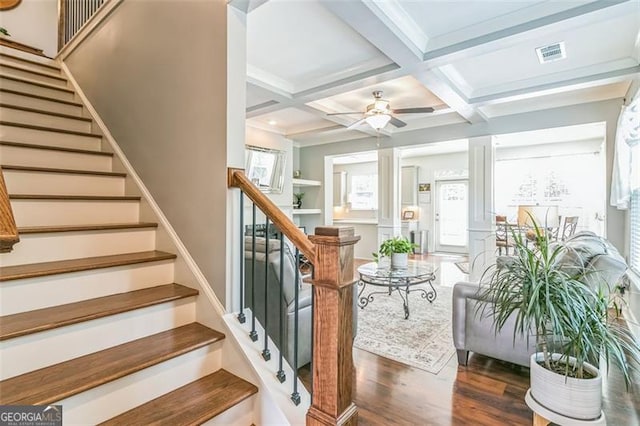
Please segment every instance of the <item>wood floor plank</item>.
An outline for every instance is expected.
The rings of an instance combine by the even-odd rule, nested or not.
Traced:
[[[134,223],[99,224],[97,225],[61,225],[22,227],[18,227],[19,234],[35,234],[48,233],[71,232],[92,231],[113,230],[117,230],[141,228],[157,228],[159,224],[152,222],[136,222]]]
[[[0,317],[0,341],[91,320],[167,302],[197,295],[199,291],[174,283],[144,289],[46,308],[10,315]]]
[[[124,413],[101,424],[101,426],[114,426],[125,425],[184,426],[199,425],[216,416],[259,391],[257,387],[221,368],[216,372],[166,394],[147,403]]]
[[[127,265],[150,262],[175,259],[177,255],[160,251],[146,251],[144,252],[138,252],[114,255],[103,256],[48,262],[0,267],[0,282],[12,280],[37,277],[58,274],[90,270]]]
[[[49,404],[101,385],[218,341],[224,338],[223,334],[197,323],[187,325],[163,332],[68,361],[11,378],[0,382],[0,405],[32,405]]]

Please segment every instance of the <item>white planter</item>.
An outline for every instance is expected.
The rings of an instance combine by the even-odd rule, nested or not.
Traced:
[[[531,391],[531,396],[540,404],[548,409],[565,416],[583,420],[597,419],[601,415],[602,395],[602,376],[597,368],[587,363],[584,368],[596,376],[591,379],[577,379],[552,372],[537,363],[537,359],[543,360],[543,353],[534,353],[530,359]],[[552,359],[559,359],[561,354],[552,354]],[[570,358],[570,363],[574,363],[576,358]]]
[[[392,253],[391,258],[391,269],[406,269],[408,266],[408,253]]]

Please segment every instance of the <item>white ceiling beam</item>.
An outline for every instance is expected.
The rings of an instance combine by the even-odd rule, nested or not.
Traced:
[[[569,79],[556,81],[538,85],[476,97],[469,99],[469,103],[477,107],[499,103],[524,99],[557,93],[581,89],[624,81],[637,77],[640,72],[640,66],[636,66],[623,69],[615,70],[607,72]]]

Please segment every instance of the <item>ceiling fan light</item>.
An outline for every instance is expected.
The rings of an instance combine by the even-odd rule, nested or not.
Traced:
[[[385,100],[381,100],[380,98],[380,100],[376,100],[374,103],[374,110],[378,111],[379,112],[386,112],[389,108],[389,102]]]
[[[379,130],[385,127],[390,120],[392,116],[385,114],[374,114],[366,117],[365,120],[370,126],[376,130]]]

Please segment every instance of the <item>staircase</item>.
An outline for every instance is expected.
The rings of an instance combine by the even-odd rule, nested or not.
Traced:
[[[255,386],[221,368],[224,334],[196,322],[198,290],[174,282],[176,255],[156,249],[157,222],[141,221],[141,197],[102,137],[55,61],[3,47],[0,51],[0,161],[21,240],[12,252],[0,255],[0,405],[62,404],[64,425],[87,424],[139,425],[146,424],[188,425],[197,424],[251,424]]]

